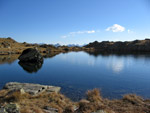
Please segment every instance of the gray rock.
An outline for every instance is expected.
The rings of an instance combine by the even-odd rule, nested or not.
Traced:
[[[46,106],[43,108],[46,113],[58,113],[58,109],[53,108],[48,106]]]
[[[99,110],[95,112],[91,112],[94,113],[107,113],[107,112],[103,110]]]
[[[0,107],[0,113],[6,113],[5,109]]]
[[[15,104],[7,104],[5,107],[5,109],[7,113],[21,113],[19,111],[19,107]]]
[[[23,91],[32,95],[35,95],[40,93],[44,91],[50,92],[54,92],[58,93],[59,92],[61,88],[60,87],[52,86],[42,85],[38,84],[24,83],[12,82],[10,82],[6,84],[3,88],[4,89],[8,89],[13,91],[14,90],[22,89]]]
[[[49,86],[46,90],[46,92],[54,92],[58,93],[59,92],[61,88],[59,87],[53,86]]]
[[[39,52],[37,49],[29,48],[25,50],[24,50],[21,55],[20,55],[18,59],[22,62],[35,62],[33,63],[39,62],[43,62],[43,57]]]
[[[11,95],[15,92],[20,92],[20,94],[24,94],[25,92],[22,88],[20,89],[14,89],[10,90],[7,94],[7,96]]]

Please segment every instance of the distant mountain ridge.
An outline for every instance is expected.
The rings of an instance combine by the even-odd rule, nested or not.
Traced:
[[[58,43],[56,44],[52,44],[53,46],[58,47],[62,46],[73,47],[82,47],[88,44],[78,45],[80,44],[72,44],[62,45]]]
[[[88,44],[78,45],[80,44],[69,44],[66,46],[71,47],[82,47]]]

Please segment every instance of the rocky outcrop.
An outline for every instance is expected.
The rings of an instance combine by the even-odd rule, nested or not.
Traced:
[[[38,62],[43,62],[43,57],[39,52],[37,49],[29,48],[25,50],[24,50],[21,55],[20,55],[18,59],[22,62],[35,62],[33,63]]]
[[[11,44],[5,41],[1,43],[0,42],[0,47],[3,48],[10,48],[11,46]]]
[[[150,52],[150,39],[146,39],[144,40],[138,40],[130,41],[120,42],[122,41],[114,42],[106,41],[100,42],[96,41],[92,43],[90,43],[84,47],[89,48],[94,48],[95,50],[96,51],[100,51],[104,52],[102,51],[109,52]]]
[[[40,93],[45,91],[49,93],[51,92],[55,92],[58,93],[59,92],[61,88],[60,87],[52,86],[43,85],[37,84],[25,83],[11,82],[9,83],[7,83],[3,88],[3,89],[7,89],[11,91],[17,90],[21,89],[22,93],[24,91],[26,93],[30,93],[28,94],[35,95],[40,94]]]

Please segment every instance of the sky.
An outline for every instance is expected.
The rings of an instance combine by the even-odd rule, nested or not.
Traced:
[[[19,42],[38,43],[43,43],[54,44],[58,43],[63,44],[87,44],[94,41],[127,41],[131,40],[140,39],[150,38],[150,0],[0,0],[0,37],[11,37]]]

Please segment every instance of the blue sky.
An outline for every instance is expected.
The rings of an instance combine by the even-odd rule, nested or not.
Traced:
[[[72,44],[83,44],[95,41],[95,40],[100,41],[108,41],[106,40],[115,41],[119,41],[140,39],[144,39],[150,37],[150,0],[0,0],[0,37],[11,37],[16,40],[20,42],[41,43],[49,43]]]

